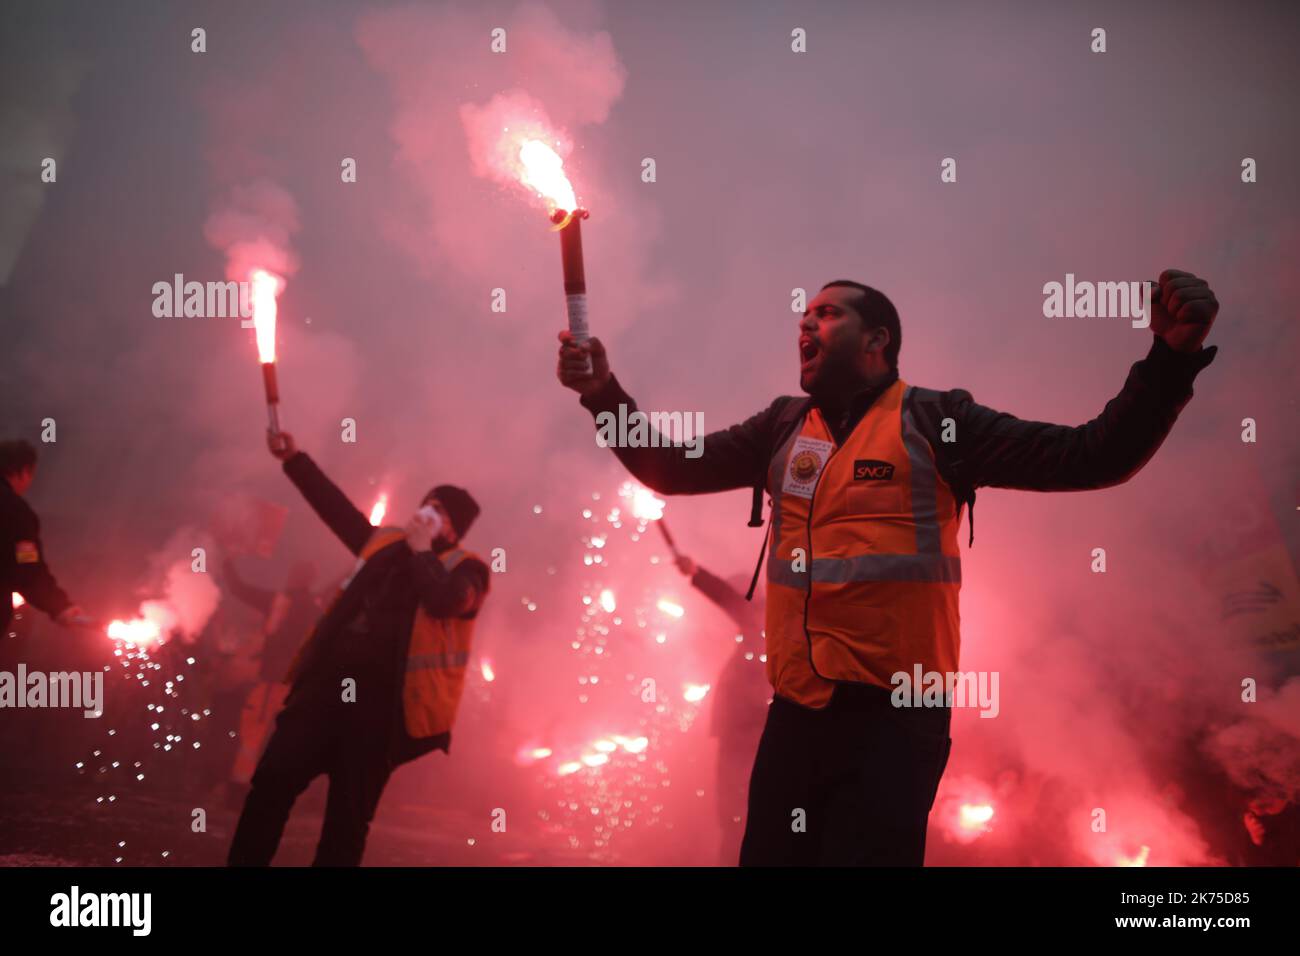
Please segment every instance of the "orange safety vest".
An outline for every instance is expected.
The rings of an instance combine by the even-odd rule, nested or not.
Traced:
[[[433,618],[417,604],[407,655],[403,689],[403,710],[406,729],[410,736],[417,739],[435,736],[451,730],[463,689],[475,622],[473,618]],[[376,531],[362,548],[358,568],[381,550],[403,539],[406,533],[400,528],[381,528]],[[440,559],[449,573],[465,559],[478,557],[470,552],[457,548],[444,553]],[[286,680],[293,680],[306,654],[310,639],[299,652]]]
[[[837,680],[892,687],[891,676],[900,670],[910,675],[918,662],[924,671],[956,672],[958,662],[960,563],[957,535],[960,509],[951,489],[937,471],[933,450],[908,409],[909,387],[899,379],[879,396],[840,448],[818,410],[812,407],[769,465],[767,485],[773,504],[766,621],[767,672],[777,695],[816,709],[827,705]]]

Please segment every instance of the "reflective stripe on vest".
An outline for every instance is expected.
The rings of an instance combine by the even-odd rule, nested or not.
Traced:
[[[431,618],[422,607],[417,607],[408,652],[403,690],[405,727],[412,737],[425,738],[451,731],[463,690],[475,623],[473,618]],[[450,573],[463,561],[474,556],[458,547],[439,556],[444,568]]]
[[[936,469],[933,452],[907,407],[908,387],[898,380],[881,394],[839,448],[818,410],[812,407],[769,465],[768,488],[773,500],[771,550],[768,557],[767,648],[769,677],[779,695],[814,708],[826,705],[836,681],[864,682],[889,687],[892,674],[921,664],[924,670],[955,671],[959,639],[957,599],[961,576],[957,539],[958,509],[953,494]]]

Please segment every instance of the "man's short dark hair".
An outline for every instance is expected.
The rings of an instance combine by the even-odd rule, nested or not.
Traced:
[[[850,280],[835,280],[824,285],[822,289],[833,287],[846,287],[856,289],[863,293],[862,297],[853,303],[867,330],[883,327],[889,332],[890,342],[884,351],[884,358],[892,370],[897,370],[899,352],[901,345],[901,324],[896,308],[887,296],[875,289],[864,284]]]
[[[19,474],[35,466],[37,459],[37,453],[35,447],[28,441],[19,439],[0,442],[0,476],[6,479]]]

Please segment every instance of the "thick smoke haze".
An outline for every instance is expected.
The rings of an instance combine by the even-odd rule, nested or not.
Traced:
[[[1300,237],[1294,12],[1284,4],[897,5],[293,2],[269,4],[41,5],[3,14],[0,437],[39,441],[44,419],[56,421],[31,494],[54,571],[80,604],[106,616],[134,615],[143,599],[171,600],[195,632],[214,616],[216,591],[185,581],[193,547],[226,554],[211,517],[232,501],[259,499],[288,510],[283,531],[269,553],[236,547],[245,576],[276,588],[295,559],[317,560],[323,585],[347,575],[354,560],[311,512],[265,449],[265,410],[253,336],[236,318],[155,318],[155,282],[243,280],[254,264],[281,274],[279,368],[283,425],[364,512],[386,492],[390,522],[403,523],[433,484],[465,485],[484,507],[467,545],[506,557],[476,631],[475,661],[452,752],[401,770],[393,802],[454,807],[467,837],[484,832],[493,807],[516,806],[578,862],[713,864],[716,858],[708,706],[686,701],[683,686],[711,683],[731,651],[732,625],[678,574],[656,530],[610,514],[627,473],[594,439],[590,415],[555,381],[556,334],[565,324],[558,241],[536,197],[498,175],[491,147],[500,124],[519,115],[552,132],[583,206],[590,318],[619,380],[644,408],[703,411],[707,431],[730,426],[799,388],[793,291],[848,277],[884,290],[902,315],[901,378],[914,385],[969,389],[977,402],[1029,419],[1081,425],[1100,413],[1152,339],[1123,319],[1045,319],[1045,282],[1151,280],[1170,267],[1206,277],[1223,307],[1208,343],[1221,348],[1165,444],[1134,479],[1116,488],[1064,495],[981,489],[974,546],[962,516],[962,668],[1001,675],[998,718],[955,712],[953,752],[931,822],[929,862],[1072,865],[1237,863],[1220,848],[1243,833],[1244,802],[1216,817],[1202,806],[1224,781],[1275,811],[1300,799],[1300,652],[1295,638],[1261,649],[1259,619],[1300,627],[1296,395]],[[682,550],[723,577],[751,571],[762,533],[748,527],[749,492],[669,500],[665,515]],[[606,735],[648,736],[647,778],[626,786],[636,825],[607,823],[623,791],[586,773],[557,777],[554,764]],[[490,858],[458,835],[435,862],[536,862],[524,851]],[[962,804],[990,802],[997,815],[976,838],[955,822]],[[1279,597],[1232,614],[1231,595],[1269,581]],[[647,676],[663,690],[650,717],[637,694]],[[1089,31],[1105,26],[1109,51],[1090,53]],[[789,52],[794,27],[807,30],[808,54]],[[57,158],[57,182],[38,182],[44,157]],[[939,182],[943,158],[957,159],[957,183]],[[206,29],[206,53],[190,52],[193,27]],[[1245,157],[1258,162],[1259,182],[1241,182]],[[1242,704],[1245,679],[1257,682],[1259,703]],[[679,620],[656,607],[661,597],[686,609]],[[603,831],[577,818],[599,804]],[[493,29],[505,29],[506,53],[491,52]],[[602,589],[615,592],[616,611],[599,610]]]

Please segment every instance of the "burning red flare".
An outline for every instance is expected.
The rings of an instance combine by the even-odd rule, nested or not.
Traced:
[[[538,193],[549,202],[554,209],[572,212],[577,208],[576,195],[570,182],[563,170],[563,160],[555,150],[541,139],[526,139],[520,145],[518,154],[521,169],[520,180],[522,184]]]
[[[384,520],[387,510],[388,495],[382,492],[378,497],[370,513],[369,521],[372,526],[380,526]]]
[[[161,635],[161,630],[158,624],[147,619],[137,618],[129,621],[115,620],[111,621],[107,627],[106,632],[108,637],[141,647],[149,646],[159,642]]]
[[[260,362],[264,364],[274,363],[276,359],[276,347],[275,340],[277,317],[277,297],[283,286],[283,279],[263,269],[256,269],[251,273],[253,312],[253,319]]]

